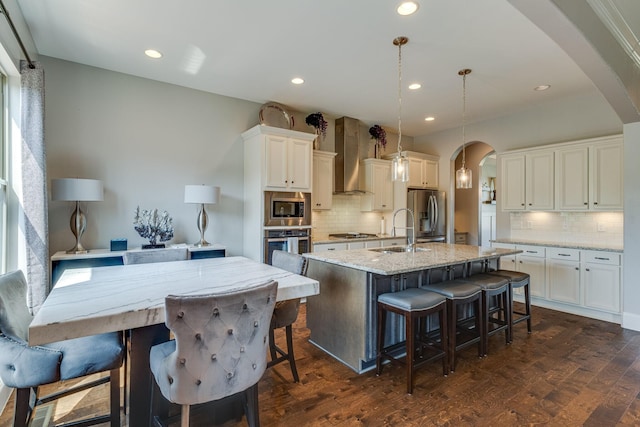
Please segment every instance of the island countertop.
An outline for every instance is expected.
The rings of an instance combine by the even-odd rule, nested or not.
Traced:
[[[404,252],[384,253],[371,249],[342,250],[307,253],[303,255],[310,259],[347,267],[359,270],[382,275],[392,275],[446,266],[461,263],[477,261],[515,254],[522,252],[521,250],[438,243],[416,244],[416,252]]]

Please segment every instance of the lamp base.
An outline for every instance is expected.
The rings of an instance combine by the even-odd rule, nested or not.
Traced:
[[[208,242],[207,241],[203,239],[198,242],[193,244],[194,247],[204,247],[209,246],[212,244]]]

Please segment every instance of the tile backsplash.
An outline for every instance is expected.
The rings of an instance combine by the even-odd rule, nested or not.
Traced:
[[[360,209],[360,195],[356,195],[334,194],[333,199],[332,210],[312,211],[312,234],[315,236],[323,236],[333,233],[355,232],[376,234],[380,233],[382,216],[384,216],[387,222],[391,220],[392,213],[384,214],[377,212],[362,212]]]
[[[551,241],[561,243],[609,244],[613,246],[623,246],[623,212],[511,212],[510,217],[511,238],[534,241]]]

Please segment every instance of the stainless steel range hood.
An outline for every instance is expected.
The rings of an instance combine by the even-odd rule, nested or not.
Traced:
[[[360,124],[359,120],[347,117],[342,117],[335,120],[335,150],[337,154],[335,158],[335,193],[352,194],[359,194],[363,193],[359,187],[359,169],[360,151],[359,147],[360,141]]]

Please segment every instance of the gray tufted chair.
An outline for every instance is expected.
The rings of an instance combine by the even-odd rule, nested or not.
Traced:
[[[124,350],[122,336],[118,333],[110,333],[63,341],[40,346],[28,346],[28,328],[33,318],[26,305],[27,283],[21,270],[0,275],[0,378],[5,385],[16,389],[15,405],[13,426],[22,427],[27,426],[33,410],[39,404],[47,403],[60,397],[98,385],[110,382],[110,414],[92,418],[81,425],[89,426],[110,421],[112,427],[120,426],[120,407],[119,368],[122,364]],[[38,386],[110,370],[110,376],[48,396],[37,398]]]
[[[188,252],[187,248],[168,248],[164,249],[146,249],[142,250],[126,251],[123,256],[123,262],[125,265],[132,264],[137,264],[161,262],[179,261],[188,259]]]
[[[277,282],[272,280],[241,291],[205,295],[185,296],[167,296],[165,302],[166,325],[173,332],[175,339],[152,347],[150,353],[150,367],[162,395],[169,401],[182,405],[182,427],[188,427],[190,405],[214,401],[242,392],[247,420],[249,426],[259,426],[258,401],[258,382],[266,369],[269,325],[277,295]]]
[[[300,303],[300,299],[279,301],[275,306],[270,328],[270,350],[271,360],[267,366],[270,367],[285,361],[289,362],[294,382],[299,382],[299,378],[296,367],[293,346],[292,325],[296,320],[298,315]],[[272,256],[272,265],[295,274],[304,275],[306,274],[307,265],[306,258],[300,255],[278,250],[274,250]],[[285,328],[287,347],[286,352],[276,345],[274,332],[276,328]]]

